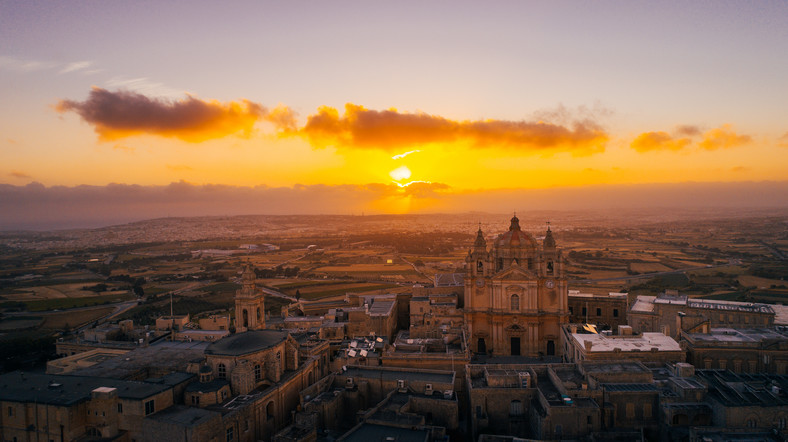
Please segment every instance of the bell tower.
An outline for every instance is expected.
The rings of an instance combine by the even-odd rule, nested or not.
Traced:
[[[249,330],[260,330],[265,329],[264,293],[255,286],[256,274],[248,263],[242,274],[242,288],[236,291],[235,302],[235,320],[236,332],[243,332]]]

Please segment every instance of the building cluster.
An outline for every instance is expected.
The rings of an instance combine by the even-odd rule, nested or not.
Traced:
[[[569,290],[563,257],[548,226],[541,243],[521,228],[515,215],[507,231],[488,240],[480,228],[466,258],[466,273],[436,276],[434,287],[415,286],[408,293],[357,295],[319,301],[297,300],[278,317],[265,315],[265,292],[258,288],[252,268],[244,269],[235,299],[234,318],[216,315],[193,324],[188,316],[163,316],[153,328],[135,327],[131,320],[88,330],[78,340],[58,342],[58,353],[64,357],[49,362],[46,373],[9,373],[0,376],[0,438],[4,441],[41,440],[198,441],[271,441],[284,442],[397,440],[401,441],[638,440],[785,440],[788,435],[788,331],[782,306],[693,299],[672,291],[630,299],[626,293],[591,295]]]

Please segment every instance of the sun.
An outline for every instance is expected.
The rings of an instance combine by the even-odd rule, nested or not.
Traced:
[[[403,165],[389,172],[389,174],[395,181],[399,181],[407,179],[411,177],[412,173],[408,167]]]

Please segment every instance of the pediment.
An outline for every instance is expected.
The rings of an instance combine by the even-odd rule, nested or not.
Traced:
[[[536,278],[536,274],[533,272],[515,265],[513,265],[493,276],[493,280],[497,281],[508,280],[531,280]]]

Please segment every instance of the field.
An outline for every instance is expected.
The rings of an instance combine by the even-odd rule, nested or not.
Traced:
[[[72,298],[58,298],[42,300],[28,301],[23,301],[28,311],[34,312],[41,311],[62,310],[80,307],[85,307],[127,301],[137,299],[135,295],[128,293],[115,294],[100,296]]]
[[[41,327],[56,330],[60,330],[70,328],[74,328],[98,319],[111,313],[114,309],[113,307],[100,308],[67,312],[46,315]]]

